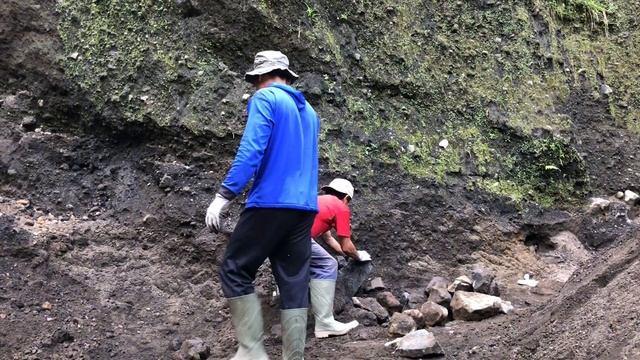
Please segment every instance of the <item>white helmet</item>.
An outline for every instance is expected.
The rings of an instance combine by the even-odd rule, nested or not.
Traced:
[[[325,190],[329,188],[341,193],[348,195],[352,200],[354,195],[354,188],[352,184],[348,180],[340,178],[336,178],[331,181],[329,185],[324,186],[320,189]]]

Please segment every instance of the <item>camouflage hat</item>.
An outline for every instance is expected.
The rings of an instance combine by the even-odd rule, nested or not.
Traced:
[[[268,73],[275,70],[283,70],[289,73],[291,82],[295,81],[299,77],[296,73],[289,69],[289,61],[286,55],[278,51],[267,50],[269,51],[262,51],[256,54],[254,61],[253,69],[245,74],[245,79],[247,82],[254,83],[258,76]]]

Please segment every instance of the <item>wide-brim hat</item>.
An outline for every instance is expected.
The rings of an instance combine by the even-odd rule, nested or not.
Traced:
[[[289,68],[289,61],[286,55],[278,51],[267,50],[269,51],[261,51],[255,55],[253,69],[245,73],[245,80],[253,84],[256,80],[258,76],[266,74],[275,70],[282,70],[287,72],[290,76],[290,80],[292,83],[300,77]]]

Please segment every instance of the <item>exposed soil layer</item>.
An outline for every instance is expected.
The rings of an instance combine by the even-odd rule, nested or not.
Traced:
[[[56,1],[6,1],[0,4],[0,188],[0,359],[171,359],[183,340],[200,336],[211,347],[213,360],[230,358],[236,347],[229,315],[216,274],[228,238],[204,230],[204,212],[231,161],[239,140],[241,95],[246,89],[239,75],[227,70],[213,84],[221,88],[203,90],[203,114],[232,113],[220,134],[212,128],[196,134],[178,123],[163,128],[149,116],[130,123],[117,105],[99,104],[66,75],[59,58],[68,59],[57,30]],[[321,73],[307,73],[301,84],[331,125],[324,142],[348,148],[356,141],[366,145],[366,162],[343,171],[331,166],[334,159],[325,152],[321,165],[321,183],[339,175],[351,178],[358,188],[353,204],[353,231],[356,244],[374,256],[373,276],[381,276],[391,292],[415,305],[425,301],[424,288],[434,275],[455,278],[479,264],[496,272],[503,298],[514,303],[515,312],[480,322],[454,322],[432,329],[449,359],[640,359],[639,287],[634,286],[640,276],[638,225],[640,210],[609,196],[622,189],[640,190],[640,140],[612,118],[609,98],[592,96],[590,88],[571,86],[571,92],[558,107],[558,113],[569,116],[572,125],[562,133],[579,152],[588,184],[571,183],[612,202],[602,210],[587,210],[572,203],[559,210],[521,205],[469,185],[468,178],[478,176],[476,155],[469,153],[468,167],[445,171],[447,181],[428,180],[381,156],[389,145],[384,121],[371,133],[336,127],[344,113],[345,96],[339,82],[330,91]],[[259,48],[255,39],[265,40],[280,23],[254,8],[228,2],[204,2],[202,8],[184,8],[183,32],[211,42],[233,71],[241,71],[246,58]],[[323,58],[335,51],[328,46],[317,49],[283,35],[274,41],[300,60],[305,73],[319,69],[352,87],[348,90],[377,105],[386,122],[385,107],[406,112],[407,119],[424,115],[415,98],[425,95],[415,83],[381,83],[380,78],[350,77]],[[359,328],[347,336],[322,340],[307,338],[307,359],[393,359],[397,357],[382,345],[390,339],[385,324]],[[255,289],[263,301],[267,350],[274,359],[280,357],[277,302],[272,298],[273,282],[267,265],[260,271]],[[350,52],[343,65],[362,76],[354,30],[373,36],[378,32],[355,10],[341,21],[339,43]],[[500,139],[522,141],[526,136],[500,124],[508,115],[496,106],[491,132]],[[181,69],[175,99],[179,121],[187,112],[184,102],[192,70]],[[550,50],[548,25],[536,14],[534,24],[543,50]],[[483,16],[495,6],[494,0],[464,3]],[[528,272],[541,282],[533,289],[515,285]],[[215,15],[219,11],[248,13],[241,21]],[[232,36],[237,32],[248,33],[257,23],[265,27],[252,38]],[[143,73],[135,85],[142,88],[158,75]],[[242,197],[232,205],[229,224],[242,210]],[[305,11],[302,4],[281,3],[277,9]],[[400,8],[388,7],[378,16],[395,18]],[[299,26],[313,26],[313,7]],[[432,119],[445,130],[446,116]],[[420,25],[431,31],[440,25],[429,22]],[[435,9],[427,8],[429,19],[437,19]],[[387,65],[398,66],[406,60],[399,57]],[[349,308],[337,316],[349,321]],[[513,144],[507,141],[496,148],[507,150]],[[222,102],[227,94],[238,103]],[[527,3],[524,15],[535,12]],[[200,33],[203,22],[211,33]],[[455,74],[448,74],[447,81],[456,82]]]
[[[13,359],[59,358],[102,358],[141,359],[171,358],[183,338],[202,337],[212,348],[212,358],[222,359],[231,355],[235,346],[228,313],[215,273],[227,237],[208,233],[202,225],[203,212],[227,166],[236,141],[223,140],[204,145],[188,139],[171,140],[170,134],[153,139],[118,137],[101,138],[43,131],[29,132],[5,119],[2,134],[1,220],[2,242],[0,315],[2,353]],[[375,259],[374,274],[382,277],[399,299],[405,291],[419,300],[431,275],[457,276],[468,272],[472,264],[480,263],[495,270],[502,285],[502,297],[515,303],[516,313],[477,323],[456,322],[433,330],[450,359],[483,358],[546,359],[552,354],[558,358],[589,358],[593,352],[613,359],[624,353],[631,359],[638,346],[632,330],[638,321],[627,316],[636,312],[633,287],[626,286],[637,274],[637,239],[632,218],[621,223],[610,213],[590,215],[531,208],[523,213],[486,194],[457,187],[444,187],[410,178],[399,179],[391,169],[380,174],[378,183],[361,185],[354,207],[354,232],[359,246],[370,251]],[[384,327],[363,327],[345,337],[326,340],[308,339],[309,359],[343,358],[348,359],[396,358],[383,344],[390,339]],[[566,229],[579,233],[586,219],[607,231],[618,231],[592,261],[581,265],[572,250],[554,249],[548,238]],[[264,302],[268,351],[278,357],[280,341],[273,326],[279,313],[270,296],[273,289],[268,268],[264,268],[256,284]],[[514,282],[527,271],[543,281],[538,289],[521,289]],[[626,205],[621,205],[625,216],[633,216]],[[232,209],[233,217],[241,210],[240,202]],[[561,285],[578,266],[567,286]],[[610,314],[610,308],[627,310]],[[587,324],[594,331],[582,333]]]

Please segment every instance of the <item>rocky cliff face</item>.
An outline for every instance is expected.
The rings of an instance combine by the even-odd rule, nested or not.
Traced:
[[[234,137],[243,131],[243,94],[251,90],[241,79],[255,52],[269,47],[288,53],[295,69],[303,75],[299,85],[323,115],[323,157],[329,171],[373,176],[376,166],[396,168],[410,176],[481,189],[520,201],[531,200],[546,204],[572,200],[592,188],[612,190],[638,183],[637,160],[624,151],[612,151],[607,139],[613,135],[635,147],[640,124],[640,96],[637,89],[638,29],[636,14],[640,5],[626,2],[534,1],[360,1],[346,2],[316,1],[304,3],[272,1],[164,1],[153,2],[125,1],[114,2],[64,1],[39,5],[15,4],[26,12],[9,9],[7,25],[30,36],[8,37],[3,77],[8,84],[39,71],[38,88],[43,91],[44,107],[40,114],[48,124],[103,125],[112,128],[126,128],[131,123],[148,125],[206,137]],[[598,172],[609,167],[615,179],[603,182]],[[52,90],[75,93],[71,105]],[[34,49],[33,58],[24,57],[25,45]],[[44,18],[46,30],[34,25]],[[437,145],[446,138],[450,145],[445,148]]]
[[[554,233],[571,229],[587,247],[606,247],[625,235],[638,210],[590,221],[564,212],[546,212],[537,206],[565,207],[573,213],[587,195],[611,195],[622,189],[640,190],[640,93],[637,85],[640,75],[640,3],[615,0],[446,1],[386,0],[326,1],[133,0],[33,1],[8,0],[0,4],[0,194],[10,200],[29,199],[28,205],[2,201],[4,239],[23,239],[3,247],[2,273],[29,274],[40,281],[29,293],[19,278],[6,287],[14,300],[0,299],[0,310],[65,291],[87,294],[78,301],[70,300],[63,316],[70,319],[91,303],[100,303],[98,330],[118,335],[90,345],[97,357],[115,353],[140,358],[160,356],[176,332],[222,339],[213,354],[224,358],[233,348],[227,318],[202,314],[224,314],[224,305],[213,277],[226,240],[203,231],[203,212],[230,162],[244,127],[244,96],[253,90],[241,79],[257,51],[276,48],[286,53],[301,78],[298,84],[322,117],[321,180],[339,175],[351,179],[358,190],[353,223],[357,243],[376,258],[376,275],[383,276],[398,294],[417,288],[431,275],[457,276],[457,270],[478,262],[495,266],[505,278],[521,271],[549,271],[543,256]],[[544,333],[522,322],[518,325],[526,342],[516,338],[482,350],[494,355],[517,345],[522,358],[541,359],[550,354],[567,355],[540,345],[566,329],[558,325]],[[575,276],[571,289],[547,309],[579,309],[587,302],[573,301],[586,291],[600,307],[603,291],[590,291],[602,272],[615,274],[602,286],[617,286],[615,264],[603,261],[595,272]],[[116,325],[123,321],[145,321],[145,331],[127,335],[126,345],[118,343],[126,331]],[[169,308],[159,317],[132,311],[129,304],[138,301],[148,308]],[[466,359],[468,346],[452,338],[447,348]],[[13,333],[33,340],[42,335],[24,326]],[[566,316],[568,323],[583,327],[591,317]],[[636,253],[620,260],[633,276]],[[25,350],[11,334],[3,334],[17,354]],[[45,286],[51,270],[60,282],[60,289]],[[482,342],[500,332],[489,326],[486,337],[464,339]],[[534,323],[544,327],[553,322],[542,314]],[[30,321],[26,312],[13,318],[14,324]],[[96,335],[86,326],[78,339]],[[212,323],[213,333],[200,329],[203,322]],[[137,274],[121,273],[121,265]],[[266,274],[259,286],[269,287]],[[138,344],[149,343],[147,354]],[[164,314],[175,319],[167,326]],[[361,353],[371,350],[365,342]]]

